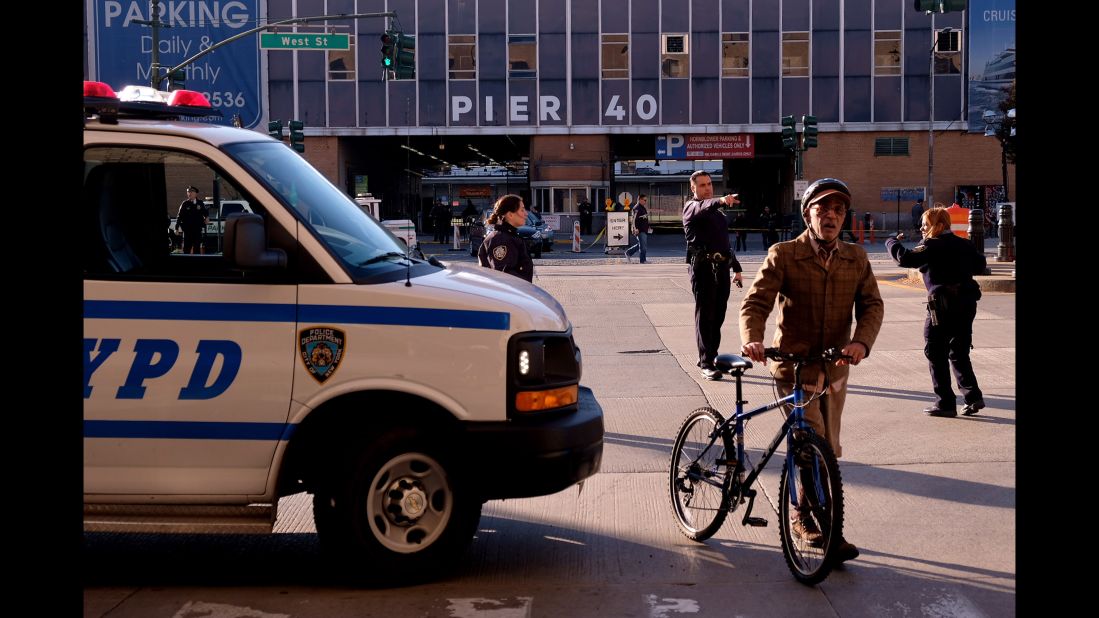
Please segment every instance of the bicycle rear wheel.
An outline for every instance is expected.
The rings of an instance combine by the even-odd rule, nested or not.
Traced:
[[[791,458],[787,457],[781,476],[779,491],[780,505],[780,537],[784,556],[788,566],[797,580],[810,585],[818,583],[827,577],[833,567],[836,548],[843,537],[843,502],[842,483],[837,460],[829,444],[819,435],[809,433],[795,439],[791,450],[795,469],[790,470]]]
[[[691,412],[682,425],[675,440],[671,456],[669,484],[672,510],[681,532],[692,540],[703,541],[714,535],[722,525],[728,512],[730,486],[736,458],[735,447],[728,433],[724,433],[710,446],[710,434],[725,419],[713,408],[703,407]],[[726,461],[734,462],[731,466]]]

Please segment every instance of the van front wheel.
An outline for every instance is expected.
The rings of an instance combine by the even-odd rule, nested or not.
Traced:
[[[447,451],[417,430],[404,428],[389,431],[351,457],[340,487],[330,497],[317,496],[314,502],[322,507],[314,513],[322,545],[347,561],[353,572],[361,572],[375,579],[413,581],[429,578],[459,558],[470,542],[480,518],[481,501],[466,488]]]

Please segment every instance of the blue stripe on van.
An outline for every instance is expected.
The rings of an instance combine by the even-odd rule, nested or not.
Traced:
[[[204,302],[116,301],[112,300],[84,300],[84,318],[104,319],[167,320],[265,322],[295,322],[296,307],[292,304]]]
[[[84,420],[84,438],[190,439],[207,440],[258,440],[267,441],[288,440],[294,432],[296,425],[281,423],[151,421],[92,421]]]
[[[298,321],[306,323],[373,324],[415,326],[426,326],[494,330],[508,330],[510,326],[510,313],[504,312],[419,308],[413,307],[368,307],[325,305],[301,305]]]
[[[90,319],[178,320],[197,321],[286,322],[341,324],[364,324],[443,327],[494,330],[510,330],[510,313],[504,312],[406,307],[319,305],[303,305],[299,307],[290,304],[191,302],[84,300],[84,318]]]

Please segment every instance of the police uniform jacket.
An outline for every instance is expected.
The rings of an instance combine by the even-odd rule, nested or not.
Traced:
[[[205,221],[208,215],[208,212],[203,202],[192,200],[186,200],[181,203],[177,216],[176,223],[185,233],[192,234],[202,232],[205,227]]]
[[[787,353],[806,354],[820,353],[829,348],[841,348],[853,341],[864,344],[869,355],[881,327],[884,315],[884,304],[865,250],[859,246],[837,240],[837,247],[826,269],[810,243],[809,231],[805,231],[793,240],[773,244],[742,304],[739,321],[741,340],[745,342],[764,341],[765,325],[777,298],[779,302],[776,331],[772,345]],[[832,363],[812,363],[802,368],[803,384],[817,384],[821,370],[827,370],[826,385],[848,376],[849,365],[837,367]],[[779,380],[793,383],[793,363],[779,363],[774,373]]]
[[[478,256],[481,266],[488,267],[523,278],[528,281],[533,281],[533,263],[524,241],[518,236],[517,229],[504,221],[495,224],[494,230],[487,235],[478,251]]]
[[[934,238],[924,238],[912,250],[908,250],[894,237],[887,238],[886,247],[896,263],[903,267],[919,269],[929,294],[933,294],[945,285],[957,292],[962,292],[971,297],[980,298],[979,287],[973,279],[973,275],[982,274],[987,266],[986,258],[971,241],[959,237],[947,231]]]
[[[691,199],[684,204],[682,219],[687,246],[687,262],[691,264],[693,255],[700,252],[711,257],[714,253],[720,253],[729,259],[733,272],[742,272],[742,267],[730,250],[728,224],[722,209],[723,202],[720,197],[703,200]]]

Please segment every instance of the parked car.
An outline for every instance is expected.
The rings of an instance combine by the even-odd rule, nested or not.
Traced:
[[[526,223],[517,229],[519,235],[525,242],[532,258],[540,258],[543,250],[552,250],[552,245],[554,241],[554,230],[550,229],[540,215],[532,212],[528,212]],[[483,218],[470,225],[470,255],[476,256],[479,248],[483,242],[485,237],[493,228],[492,224],[487,224]]]

